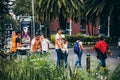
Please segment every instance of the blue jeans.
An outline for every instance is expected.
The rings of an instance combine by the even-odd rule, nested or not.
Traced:
[[[78,63],[81,68],[81,60],[83,52],[81,50],[78,54],[77,52],[77,56],[78,58],[76,60],[75,67],[77,67]]]
[[[14,53],[10,54],[10,58],[17,58],[17,52],[12,52]]]
[[[63,59],[63,55],[61,49],[56,49],[57,57],[57,65],[60,66],[62,62]]]
[[[105,60],[107,59],[103,58],[99,58],[100,62],[99,64],[101,65],[99,66],[106,67],[106,63]]]
[[[42,54],[47,54],[47,51],[42,51]]]
[[[68,53],[63,53],[64,60],[65,64],[65,68],[69,67],[68,66]]]

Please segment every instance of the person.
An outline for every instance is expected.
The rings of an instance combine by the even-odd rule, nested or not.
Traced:
[[[106,67],[106,62],[107,54],[105,53],[108,53],[108,55],[112,56],[112,55],[108,47],[108,45],[105,41],[104,37],[102,35],[99,40],[96,44],[91,50],[91,54],[95,49],[97,53],[97,58],[98,58],[100,62],[99,65],[103,67]]]
[[[78,44],[78,48],[79,48],[77,52],[75,52],[78,58],[76,60],[75,64],[75,68],[82,68],[81,60],[83,52],[83,51],[86,52],[86,51],[83,46],[82,42],[78,37],[77,40],[75,43],[76,44]]]
[[[57,29],[57,33],[55,37],[55,48],[57,55],[57,65],[60,66],[62,62],[63,58],[63,55],[61,50],[62,48],[62,41],[63,35],[62,34],[62,30],[63,29],[59,28]]]
[[[31,44],[31,52],[36,53],[38,54],[40,51],[40,39],[39,41],[40,35],[39,34],[35,34],[35,37],[32,39]]]
[[[30,32],[28,27],[30,26],[25,26],[27,27],[23,27],[22,38],[22,42],[25,43],[30,43]]]
[[[49,43],[50,43],[48,39],[47,39],[45,35],[41,35],[41,49],[42,47],[41,51],[42,49],[42,54],[46,54],[48,51],[49,47]]]
[[[20,47],[25,46],[23,45],[22,45],[20,40],[21,32],[20,31],[16,31],[15,33],[16,34],[12,36],[12,55],[13,57],[17,57],[17,48]]]
[[[62,51],[65,64],[65,68],[69,67],[68,66],[68,60],[67,62],[68,58],[68,53],[69,55],[68,48],[68,41],[64,38],[63,37],[62,46]]]

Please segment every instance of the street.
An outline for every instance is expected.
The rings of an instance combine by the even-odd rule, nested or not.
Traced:
[[[118,56],[120,52],[120,48],[118,48],[114,46],[115,47],[111,46],[110,49],[113,55],[112,56],[108,56],[107,60],[106,61],[107,66],[110,71],[114,71],[114,69],[118,66],[116,65],[120,64],[120,60],[119,62],[120,58],[118,58]],[[71,67],[75,66],[74,65],[75,61],[77,57],[75,53],[74,53],[72,48],[69,49],[68,62]],[[91,69],[94,69],[96,66],[97,68],[97,66],[99,62],[97,58],[96,57],[96,53],[95,52],[91,54],[90,52],[91,58]],[[55,49],[50,49],[50,53],[51,53],[50,57],[52,61],[56,61],[56,54]],[[86,55],[87,54],[83,53],[82,58],[82,64],[83,68],[86,68]],[[92,47],[86,47],[84,48],[88,51],[86,52],[89,53],[91,48]]]

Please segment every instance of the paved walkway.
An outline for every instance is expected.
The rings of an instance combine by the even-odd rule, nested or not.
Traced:
[[[117,48],[112,46],[111,48],[110,46],[111,51],[113,55],[114,56],[109,57],[109,55],[106,61],[108,68],[112,71],[116,68],[119,63],[120,65],[120,58],[117,58],[120,52],[120,49]],[[68,59],[69,65],[74,66],[76,58],[77,58],[76,53],[75,55],[72,48],[70,49],[69,50],[69,54]],[[95,52],[91,54],[91,68],[92,70],[94,66],[94,69],[98,64],[99,62],[97,58],[96,57],[96,53]],[[54,49],[50,49],[51,56],[50,57],[52,60],[53,61],[57,62],[56,61],[56,53]],[[86,55],[87,54],[83,53],[82,60],[82,64],[85,69],[86,66]],[[91,48],[92,47],[87,47],[84,49],[86,49],[88,53],[89,53],[89,52]]]

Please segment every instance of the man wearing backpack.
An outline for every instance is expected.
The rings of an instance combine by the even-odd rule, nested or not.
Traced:
[[[74,51],[78,58],[76,60],[75,64],[75,68],[78,67],[82,68],[81,61],[83,51],[86,52],[82,44],[82,43],[79,38],[78,38],[74,45]],[[78,66],[78,64],[79,64],[79,65]]]

